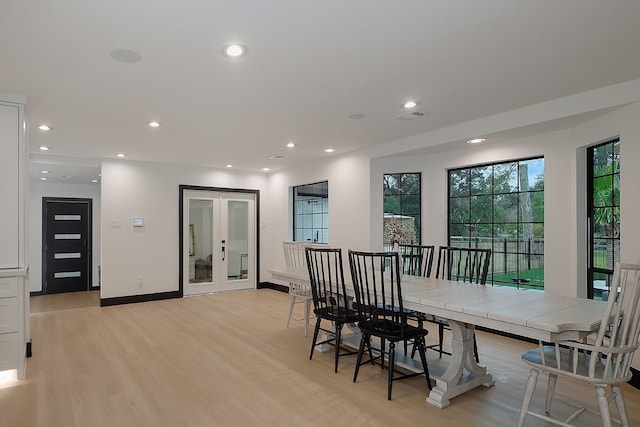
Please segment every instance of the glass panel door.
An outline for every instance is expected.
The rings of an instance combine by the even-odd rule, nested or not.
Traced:
[[[224,268],[226,272],[224,290],[235,290],[253,288],[256,280],[254,243],[256,234],[255,219],[255,198],[254,194],[224,193],[221,200],[221,220],[226,226],[224,240],[226,254],[225,255],[226,262]]]
[[[587,152],[587,171],[589,240],[588,267],[587,275],[588,279],[587,294],[588,298],[600,300],[607,300],[609,295],[609,288],[615,263],[620,260],[620,141],[617,139],[612,141],[589,148]]]
[[[183,196],[183,243],[183,295],[193,295],[231,290],[254,288],[256,279],[255,263],[256,237],[255,195],[242,193],[225,193],[202,190],[187,190]]]

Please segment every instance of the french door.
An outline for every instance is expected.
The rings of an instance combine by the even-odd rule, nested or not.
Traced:
[[[252,193],[211,191],[196,189],[183,190],[182,241],[182,271],[183,295],[196,295],[215,292],[256,288],[256,194]]]

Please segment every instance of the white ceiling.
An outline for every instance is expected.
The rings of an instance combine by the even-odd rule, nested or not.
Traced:
[[[0,4],[0,92],[27,95],[31,153],[37,153],[40,144],[52,147],[46,155],[33,155],[39,163],[96,165],[122,151],[132,160],[224,167],[229,162],[239,169],[258,171],[263,167],[278,168],[323,157],[322,148],[333,147],[340,154],[601,87],[640,78],[640,1],[636,0],[395,0],[236,0],[230,1],[202,0],[161,1],[3,0]],[[250,49],[247,57],[231,60],[220,55],[223,44],[240,41]],[[109,53],[119,46],[137,51],[143,59],[134,65],[115,61]],[[400,121],[403,101],[417,99],[424,117]],[[46,134],[36,127],[45,122],[54,128]],[[153,130],[146,125],[151,120],[160,120],[161,127]],[[366,115],[360,120],[347,119],[353,113]],[[289,140],[298,144],[294,150],[284,147]],[[288,155],[284,160],[270,160],[273,155]]]

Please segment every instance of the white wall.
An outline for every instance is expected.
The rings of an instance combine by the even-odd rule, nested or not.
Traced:
[[[179,286],[179,185],[250,189],[263,191],[266,183],[266,175],[196,167],[157,164],[129,161],[105,160],[102,164],[102,277],[101,298],[107,298],[177,291]],[[131,227],[133,217],[143,217],[146,225],[140,228]],[[143,279],[142,288],[138,284],[138,277]],[[114,226],[117,221],[121,224],[119,229]]]
[[[282,246],[283,241],[292,239],[292,228],[291,215],[292,211],[291,198],[291,187],[328,180],[329,226],[329,245],[333,247],[342,247],[345,260],[349,249],[371,250],[369,231],[370,204],[369,195],[369,158],[361,153],[333,156],[323,161],[271,173],[268,180],[268,203],[265,203],[268,214],[269,222],[262,224],[265,230],[263,244],[264,264],[271,266],[284,266],[284,258]]]
[[[99,281],[99,268],[101,255],[100,226],[101,197],[100,196],[100,184],[58,184],[31,180],[29,184],[28,206],[28,224],[29,270],[29,283],[30,291],[42,292],[42,197],[51,197],[82,198],[92,199],[92,286],[97,288]]]

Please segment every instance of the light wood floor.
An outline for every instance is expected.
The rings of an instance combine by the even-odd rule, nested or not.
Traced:
[[[341,357],[339,373],[334,375],[332,353],[315,353],[313,361],[307,360],[311,337],[304,338],[302,324],[285,328],[289,295],[271,290],[256,290],[100,308],[96,293],[43,296],[32,297],[32,321],[33,357],[28,360],[27,379],[0,384],[0,423],[1,427],[56,426],[320,426],[326,425],[345,426],[515,426],[528,371],[519,355],[533,345],[480,332],[478,338],[481,361],[488,365],[497,385],[482,387],[454,399],[447,409],[438,409],[425,403],[427,391],[423,378],[415,378],[394,384],[392,402],[386,399],[386,374],[377,367],[363,366],[356,385],[352,381],[355,356]],[[624,390],[632,425],[640,425],[640,390],[626,386]],[[594,402],[594,393],[590,387],[562,382],[558,387],[578,399]],[[580,419],[583,426],[599,426],[599,419],[588,415]],[[543,391],[539,386],[533,404],[538,408],[542,405]],[[544,422],[529,417],[527,426],[547,426]],[[553,412],[565,412],[564,404],[558,403]]]

